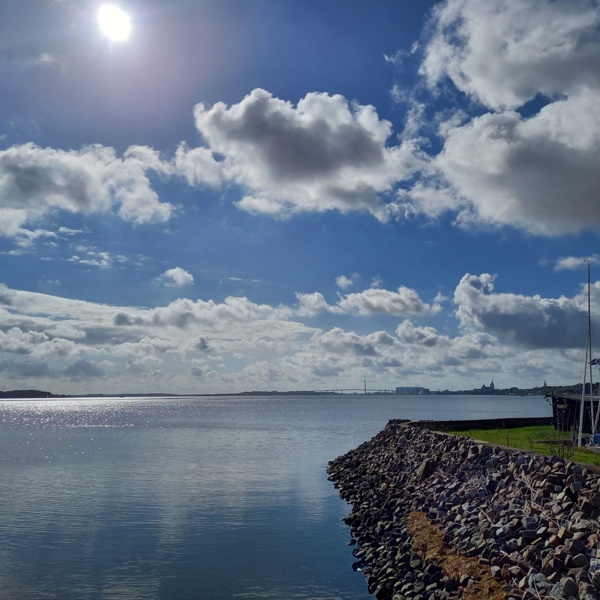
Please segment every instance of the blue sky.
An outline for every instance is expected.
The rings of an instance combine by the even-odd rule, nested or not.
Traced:
[[[115,4],[129,20],[130,34],[119,41],[97,18],[104,3],[84,0],[22,0],[0,4],[0,389],[34,388],[70,394],[145,392],[201,393],[342,388],[424,386],[433,390],[473,388],[494,380],[497,388],[580,382],[584,358],[587,262],[591,264],[593,305],[600,300],[598,232],[600,228],[600,8],[597,2],[578,0],[453,0],[424,2],[309,0],[125,1]]]

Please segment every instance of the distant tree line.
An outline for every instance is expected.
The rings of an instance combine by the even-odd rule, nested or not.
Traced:
[[[496,388],[493,393],[497,395],[540,396],[552,396],[582,395],[582,383],[558,386],[540,386],[529,388],[512,387],[503,389]],[[13,398],[65,398],[70,396],[55,394],[50,392],[37,390],[13,390],[11,391],[0,391],[0,399]],[[319,395],[323,393],[307,390],[281,392],[275,391],[255,391],[227,394],[191,394],[195,396],[214,395],[237,395],[248,396],[283,395]],[[446,390],[437,392],[437,394],[450,395],[474,395],[481,394],[483,390],[475,389],[454,391]],[[600,394],[600,382],[593,383],[593,390],[595,394]],[[124,394],[121,396],[153,396],[159,394]],[[589,393],[589,383],[587,383],[585,393]],[[170,396],[177,395],[164,393],[159,395]],[[102,396],[102,394],[93,394],[93,396]]]
[[[15,390],[11,391],[0,391],[0,398],[51,398],[62,397],[53,394],[49,392],[37,390]]]
[[[582,383],[577,384],[556,386],[539,386],[531,388],[522,388],[514,387],[503,389],[495,389],[495,395],[525,395],[546,396],[557,395],[555,396],[577,395],[581,395],[582,391]],[[594,393],[597,393],[600,388],[600,383],[594,383],[593,387]],[[589,383],[587,383],[585,392],[589,394]]]

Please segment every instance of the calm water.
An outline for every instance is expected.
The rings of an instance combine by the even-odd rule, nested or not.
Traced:
[[[549,416],[551,407],[541,398],[450,396],[344,396],[327,397],[106,399],[0,402],[0,599],[170,599],[365,600],[369,597],[363,576],[352,571],[348,530],[339,520],[350,510],[326,479],[327,462],[375,435],[391,418],[440,419]]]

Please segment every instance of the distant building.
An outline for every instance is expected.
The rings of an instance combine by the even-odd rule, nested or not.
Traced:
[[[489,395],[493,395],[495,392],[495,386],[493,380],[492,380],[489,386],[484,385],[479,389],[472,390],[476,393]]]
[[[430,394],[430,390],[426,388],[422,387],[395,387],[395,394],[406,395],[426,395]]]

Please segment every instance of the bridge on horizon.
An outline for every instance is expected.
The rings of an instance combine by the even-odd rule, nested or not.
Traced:
[[[372,395],[381,394],[391,394],[396,395],[395,389],[382,389],[366,388],[339,388],[320,390],[315,390],[315,393],[324,394],[362,394],[366,395],[370,394]]]

